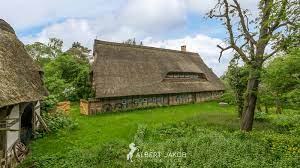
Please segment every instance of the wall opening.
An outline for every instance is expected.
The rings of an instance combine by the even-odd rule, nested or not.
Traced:
[[[21,142],[27,145],[30,140],[32,139],[33,135],[32,129],[33,127],[32,123],[33,115],[33,111],[34,109],[33,104],[30,104],[25,107],[21,117],[21,130],[20,134]]]
[[[171,80],[173,79],[185,81],[188,80],[194,80],[207,81],[206,75],[204,73],[188,72],[168,72],[165,77],[164,80]]]

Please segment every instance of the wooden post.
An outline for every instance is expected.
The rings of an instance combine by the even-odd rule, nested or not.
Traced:
[[[50,130],[43,119],[42,118],[39,114],[35,113],[39,121],[46,131],[46,132],[50,132]]]

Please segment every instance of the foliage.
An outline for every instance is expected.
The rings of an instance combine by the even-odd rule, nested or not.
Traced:
[[[31,57],[43,66],[47,63],[51,61],[50,56],[49,58],[50,48],[46,45],[44,44],[39,42],[35,42],[35,43],[27,45],[25,47],[26,50]]]
[[[49,96],[44,98],[41,104],[41,111],[43,112],[47,112],[55,108],[58,102],[58,100],[56,96],[54,95],[49,95]]]
[[[262,84],[264,89],[262,93],[262,97],[264,101],[271,101],[278,106],[286,106],[295,108],[299,107],[299,102],[300,93],[299,95],[300,81],[300,48],[296,48],[288,52],[290,53],[283,56],[278,57],[271,61],[267,67],[266,67],[262,77]]]
[[[55,38],[50,38],[48,44],[45,44],[37,42],[26,46],[27,52],[36,60],[41,64],[44,69],[44,81],[47,88],[50,93],[50,96],[55,97],[59,101],[69,100],[72,101],[77,101],[80,99],[86,99],[92,97],[94,93],[93,92],[90,80],[90,76],[91,68],[89,61],[89,56],[90,50],[82,45],[78,42],[74,42],[71,48],[64,52],[62,51],[63,41],[59,39]]]
[[[137,145],[141,144],[145,138],[145,135],[147,130],[147,126],[145,125],[139,125],[137,131],[137,133],[135,135],[133,140],[136,144]]]
[[[57,95],[60,101],[65,100],[76,101],[82,98],[86,99],[92,96],[92,90],[90,81],[89,76],[90,70],[90,66],[88,62],[80,59],[72,55],[64,54],[59,56],[45,66],[45,83],[50,93],[54,95]]]
[[[55,58],[61,54],[62,54],[63,41],[61,39],[55,38],[50,38],[47,46],[49,47],[49,51],[48,53],[51,58]]]
[[[138,45],[137,43],[135,38],[131,39],[129,39],[123,42],[125,44],[133,45],[137,45],[143,46],[143,42],[141,41]]]
[[[249,75],[249,71],[247,67],[245,66],[239,66],[239,61],[238,56],[235,56],[230,62],[228,69],[226,73],[223,78],[225,78],[225,79],[234,93],[233,97],[234,99],[234,104],[238,105],[237,106],[237,111],[239,115],[240,118],[242,115],[244,103],[244,94],[246,90],[248,77]],[[222,96],[229,96],[227,91],[227,95]]]
[[[236,96],[233,90],[232,89],[228,89],[221,95],[220,100],[220,101],[225,102],[231,105],[236,105],[236,100],[235,96]]]
[[[120,113],[95,116],[80,116],[78,105],[72,107],[71,117],[79,122],[79,129],[61,134],[50,135],[46,138],[36,140],[31,146],[32,150],[32,154],[21,166],[48,167],[87,167],[91,168],[96,167],[296,167],[299,165],[300,149],[299,119],[297,116],[293,121],[292,116],[299,115],[298,110],[288,110],[282,115],[272,115],[264,114],[267,119],[262,121],[257,121],[254,127],[254,131],[250,133],[244,133],[239,131],[239,125],[233,106],[220,107],[217,102],[206,102],[208,103],[186,105],[143,110],[137,110],[126,113]],[[129,151],[128,145],[133,142],[136,143],[139,150],[135,153],[132,164],[126,160],[126,156]],[[156,151],[161,152],[162,158],[137,157],[137,153]],[[186,157],[162,157],[173,151],[186,152]],[[286,123],[294,123],[287,129],[282,129]]]
[[[66,130],[66,129],[71,130],[72,130],[78,127],[78,124],[69,117],[65,115],[63,111],[61,110],[56,110],[55,112],[49,113],[42,113],[42,116],[50,130],[52,131],[50,132],[57,132],[63,129]]]
[[[233,49],[236,54],[249,68],[249,75],[247,89],[245,93],[245,99],[243,113],[241,120],[241,130],[248,131],[252,131],[255,109],[257,100],[258,88],[261,76],[261,72],[264,62],[272,57],[281,50],[281,51],[285,51],[282,44],[286,42],[286,39],[290,39],[289,35],[291,27],[295,29],[299,28],[299,10],[298,0],[263,0],[259,1],[258,10],[258,15],[252,16],[249,10],[242,8],[237,0],[230,1],[226,0],[219,0],[213,9],[208,13],[208,17],[220,20],[225,27],[228,35],[225,42],[226,46],[222,45],[216,46],[221,49],[219,61],[225,51]],[[271,53],[266,51],[268,47],[272,49]]]
[[[73,46],[65,52],[66,54],[73,55],[79,58],[79,59],[89,61],[89,57],[90,57],[89,55],[91,51],[91,50],[86,47],[82,46],[79,42],[75,42],[71,45]]]

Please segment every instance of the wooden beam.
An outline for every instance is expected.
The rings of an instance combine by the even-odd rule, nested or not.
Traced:
[[[46,131],[47,132],[51,132],[47,125],[41,116],[35,112],[36,115],[39,121]]]
[[[20,131],[18,129],[14,129],[6,128],[0,128],[0,131]]]

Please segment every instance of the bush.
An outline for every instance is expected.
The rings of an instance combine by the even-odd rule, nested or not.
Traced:
[[[300,128],[300,115],[287,115],[281,114],[283,115],[273,115],[271,121],[272,125],[273,125],[277,128],[279,132],[288,131],[292,131]]]
[[[44,98],[44,99],[41,103],[41,111],[43,112],[47,112],[54,109],[56,106],[58,102],[58,97],[54,95],[49,95],[49,96]]]
[[[267,113],[263,112],[256,112],[254,118],[255,116],[255,120],[258,121],[267,121],[269,117],[269,115]]]
[[[222,95],[220,99],[222,102],[226,102],[226,103],[234,105],[232,104],[236,104],[235,96],[233,90],[228,90],[230,91],[227,91]]]
[[[53,132],[57,132],[62,129],[72,130],[78,127],[78,124],[71,119],[70,117],[66,116],[62,110],[56,110],[56,112],[54,113],[42,113],[42,116],[50,130]]]

